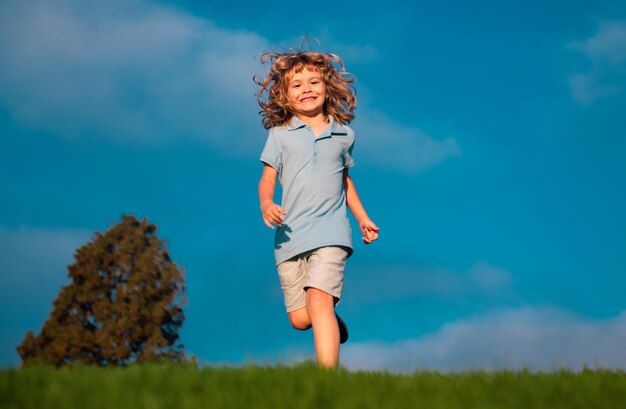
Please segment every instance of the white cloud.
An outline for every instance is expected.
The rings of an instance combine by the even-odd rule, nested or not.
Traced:
[[[497,311],[488,315],[455,321],[447,324],[437,331],[420,337],[389,343],[378,342],[348,343],[342,350],[342,364],[352,370],[384,370],[410,372],[416,369],[450,371],[477,369],[510,369],[553,370],[561,368],[580,370],[584,367],[626,369],[626,311],[613,318],[602,320],[585,319],[559,309],[526,307],[521,309]]]
[[[615,94],[621,93],[621,88],[614,84],[604,85],[599,82],[598,74],[594,72],[584,74],[578,73],[570,75],[568,79],[572,96],[576,101],[584,105],[588,105],[600,98],[606,97]]]
[[[510,290],[513,280],[511,273],[504,269],[490,265],[482,260],[464,272],[459,272],[439,267],[422,267],[403,264],[394,264],[382,266],[376,265],[358,266],[358,279],[350,283],[350,302],[354,304],[367,304],[376,303],[382,300],[393,300],[426,296],[444,299],[457,299],[480,295],[487,298],[492,297],[510,296]]]
[[[605,61],[613,65],[620,64],[626,62],[626,19],[625,21],[607,22],[602,23],[598,32],[595,36],[581,42],[575,42],[569,45],[571,48],[582,52],[590,59],[595,62],[600,62]]]
[[[603,22],[596,35],[584,41],[569,43],[569,48],[580,52],[586,56],[591,63],[591,68],[586,72],[573,73],[568,79],[572,96],[577,102],[586,105],[591,103],[598,99],[623,92],[624,74],[626,70],[626,21]]]
[[[79,229],[45,229],[24,226],[16,229],[11,229],[0,226],[0,325],[2,329],[0,340],[0,364],[17,364],[19,359],[15,349],[28,330],[39,331],[39,326],[44,322],[61,287],[69,282],[67,275],[67,266],[72,263],[75,250],[89,240],[92,233]]]
[[[70,137],[103,136],[121,141],[149,141],[182,136],[206,140],[225,149],[239,151],[258,148],[251,129],[262,139],[263,132],[258,119],[252,75],[259,64],[252,58],[268,46],[268,42],[256,34],[222,29],[208,21],[152,3],[137,1],[92,2],[86,7],[83,2],[11,1],[2,3],[0,12],[0,102],[7,106],[16,120],[30,127]]]
[[[469,269],[467,275],[479,290],[488,292],[499,291],[509,287],[512,282],[512,276],[507,270],[490,265],[483,261],[481,261]]]
[[[58,229],[54,230],[28,227],[22,227],[15,229],[8,229],[0,226],[0,287],[3,294],[3,311],[11,310],[15,307],[23,308],[33,303],[40,305],[42,296],[53,296],[67,279],[67,266],[72,262],[74,253],[77,248],[89,240],[91,233],[80,229]],[[52,299],[47,297],[43,303],[48,306]],[[11,305],[7,306],[8,301]]]
[[[411,173],[416,173],[427,168],[433,167],[448,158],[461,155],[461,150],[455,138],[450,137],[440,140],[436,139],[416,128],[411,128],[395,122],[382,113],[366,108],[358,111],[358,126],[358,139],[356,149],[362,154],[370,166],[377,166],[388,169],[393,168]]]

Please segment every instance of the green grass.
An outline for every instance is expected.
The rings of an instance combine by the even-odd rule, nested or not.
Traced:
[[[347,408],[522,408],[526,409],[545,408],[626,408],[626,373],[621,371],[598,371],[535,373],[525,371],[475,372],[444,374],[433,372],[420,372],[410,375],[403,375],[375,372],[322,371],[310,364],[304,364],[293,367],[194,368],[193,366],[154,364],[124,368],[95,368],[83,367],[56,369],[44,367],[0,370],[0,408],[126,409],[189,408],[317,408],[322,409]]]

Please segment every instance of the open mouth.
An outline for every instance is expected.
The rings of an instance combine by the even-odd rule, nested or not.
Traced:
[[[300,102],[306,102],[313,101],[318,97],[308,97],[301,99]]]

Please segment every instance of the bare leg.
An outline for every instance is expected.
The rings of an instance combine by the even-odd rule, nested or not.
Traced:
[[[320,290],[310,287],[307,291],[307,303],[306,310],[314,331],[314,341],[318,365],[325,368],[336,368],[339,360],[339,331],[335,313],[333,296]]]
[[[304,307],[297,310],[287,313],[291,324],[295,329],[302,330],[306,330],[311,328],[311,321],[308,315],[306,307]]]

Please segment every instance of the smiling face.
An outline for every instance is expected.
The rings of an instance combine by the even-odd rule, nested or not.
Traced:
[[[301,116],[314,117],[323,114],[323,110],[326,97],[326,85],[319,71],[305,67],[299,72],[294,72],[289,79],[287,86],[287,96],[290,105],[296,115]]]

